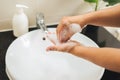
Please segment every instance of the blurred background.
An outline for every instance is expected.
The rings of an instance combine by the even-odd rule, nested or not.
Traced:
[[[68,16],[82,14],[92,11],[94,11],[95,7],[95,4],[94,3],[90,3],[83,0],[0,0],[0,30],[3,29],[11,29],[12,27],[12,20],[13,16],[16,12],[16,4],[20,4],[25,5],[29,7],[28,9],[24,9],[25,12],[29,19],[29,26],[35,26],[35,24],[36,14],[40,12],[44,13],[45,17],[46,24],[54,24],[58,23],[60,19],[64,16]],[[100,7],[98,8],[104,8],[107,3],[102,0],[99,1],[99,5]]]
[[[36,25],[36,14],[40,12],[44,13],[45,17],[45,21],[47,25],[51,25],[58,24],[60,19],[64,16],[68,16],[84,14],[92,11],[95,11],[96,4],[95,1],[98,1],[96,0],[0,0],[0,30],[7,30],[12,29],[12,22],[13,16],[16,12],[16,4],[20,4],[25,5],[29,7],[28,9],[24,9],[25,14],[28,16],[29,22],[29,27],[35,27]],[[118,1],[120,2],[119,0],[98,0],[99,1],[97,9],[98,10],[106,8],[106,5],[110,4],[114,4]],[[117,35],[116,30],[118,30],[118,28],[114,28],[108,27],[106,29],[116,37]]]

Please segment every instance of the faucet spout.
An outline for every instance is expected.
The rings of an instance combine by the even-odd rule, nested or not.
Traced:
[[[48,30],[46,24],[45,26],[44,14],[43,13],[39,13],[38,15],[37,13],[36,19],[36,23],[38,28],[42,30],[43,32],[47,32]]]

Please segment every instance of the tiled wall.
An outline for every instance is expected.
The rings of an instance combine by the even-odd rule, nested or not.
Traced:
[[[21,4],[25,5],[29,7],[28,9],[25,9],[25,13],[26,13],[29,19],[29,23],[31,23],[28,25],[32,26],[36,24],[35,23],[36,13],[40,12],[44,13],[46,22],[47,24],[51,24],[58,23],[60,19],[64,16],[73,15],[83,14],[89,12],[89,11],[93,11],[95,6],[94,4],[90,4],[83,1],[85,0],[0,0],[0,30],[3,29],[11,29],[12,27],[12,18],[13,16],[16,11],[15,5],[17,4]],[[104,3],[100,3],[103,5],[104,7]]]

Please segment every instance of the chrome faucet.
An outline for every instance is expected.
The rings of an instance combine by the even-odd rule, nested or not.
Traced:
[[[43,32],[48,32],[47,26],[45,25],[44,14],[42,13],[38,13],[40,14],[37,14],[36,18],[36,22],[37,28],[41,29]]]

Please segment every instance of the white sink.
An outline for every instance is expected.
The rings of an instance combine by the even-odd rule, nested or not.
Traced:
[[[11,80],[100,80],[104,72],[104,68],[103,68],[92,63],[88,61],[78,57],[74,56],[70,54],[61,52],[53,51],[46,52],[46,47],[50,45],[53,45],[48,39],[44,40],[42,39],[44,35],[41,31],[42,30],[34,30],[36,31],[32,31],[16,39],[9,47],[7,51],[6,58],[6,71],[8,75]],[[84,45],[87,46],[91,46],[98,47],[94,42],[85,36],[81,34],[77,33],[72,38],[80,42]],[[55,31],[55,29],[52,30]]]

